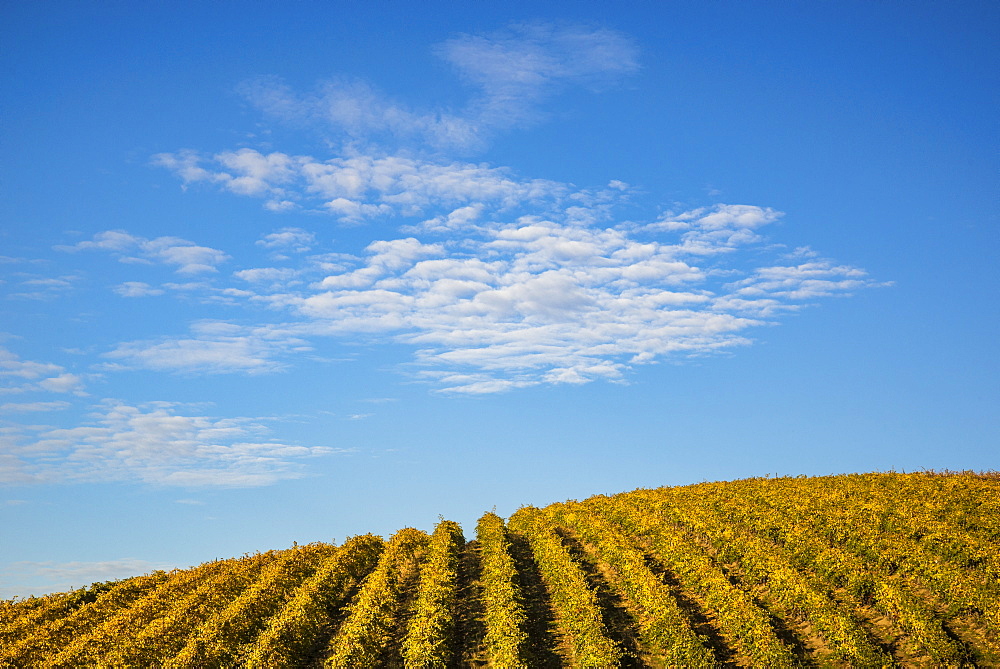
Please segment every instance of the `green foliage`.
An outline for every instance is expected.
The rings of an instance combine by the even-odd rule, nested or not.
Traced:
[[[403,653],[407,667],[447,667],[451,658],[451,646],[458,581],[458,563],[460,550],[466,544],[460,526],[452,521],[441,520],[431,539],[428,556],[421,567],[419,587],[416,602],[403,644]]]
[[[381,665],[381,657],[391,639],[390,633],[400,611],[401,597],[401,579],[404,572],[417,559],[417,553],[426,547],[429,537],[424,533],[412,528],[404,528],[396,533],[387,547],[374,571],[369,575],[350,608],[350,614],[331,640],[324,666],[346,669],[357,667],[376,667]]]
[[[384,540],[371,534],[349,539],[340,550],[326,559],[309,579],[296,591],[295,595],[259,636],[254,647],[247,657],[246,666],[261,668],[291,666],[321,640],[322,631],[331,624],[336,610],[344,601],[353,587],[372,569],[385,547]]]
[[[494,513],[488,513],[481,517],[477,525],[477,534],[482,570],[483,604],[486,627],[485,644],[490,662],[497,667],[526,668],[525,650],[528,640],[524,628],[526,620],[515,564],[510,554],[510,546],[503,520]]]
[[[573,667],[608,667],[617,666],[621,657],[620,649],[607,637],[595,594],[587,584],[586,576],[563,545],[548,518],[536,508],[526,507],[519,510],[511,519],[511,529],[524,536],[530,543],[534,557],[549,593],[550,601],[557,624],[557,633],[563,638],[566,661]]]

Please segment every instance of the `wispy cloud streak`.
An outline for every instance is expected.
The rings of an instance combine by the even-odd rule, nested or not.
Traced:
[[[209,272],[216,272],[218,265],[229,259],[228,255],[217,249],[198,245],[193,242],[180,238],[167,236],[149,239],[133,235],[121,230],[109,230],[96,234],[92,240],[84,241],[71,246],[57,246],[58,250],[73,252],[87,250],[109,251],[123,263],[162,264],[175,267],[176,272],[183,275],[190,275]]]
[[[62,366],[52,363],[24,360],[8,349],[0,346],[0,394],[17,394],[29,392],[40,392],[64,394],[69,393],[84,395],[84,382],[82,376],[68,372]]]
[[[299,446],[265,439],[268,429],[261,421],[248,418],[224,418],[182,414],[183,407],[168,402],[136,406],[106,399],[82,426],[64,429],[41,426],[22,426],[0,430],[0,482],[12,484],[101,481],[131,481],[170,486],[201,487],[250,487],[266,485],[302,475],[301,459],[342,452],[336,448]]]
[[[570,84],[597,88],[605,87],[638,70],[638,49],[629,37],[609,29],[538,23],[515,24],[493,34],[459,35],[436,46],[433,51],[452,67],[461,80],[471,86],[473,93],[466,106],[456,109],[419,110],[388,97],[367,82],[342,76],[326,81],[312,94],[300,95],[276,78],[266,77],[247,82],[240,88],[245,96],[269,116],[300,123],[322,124],[341,133],[349,143],[377,142],[383,145],[412,146],[465,154],[484,148],[496,133],[530,124],[542,118],[538,103]]]

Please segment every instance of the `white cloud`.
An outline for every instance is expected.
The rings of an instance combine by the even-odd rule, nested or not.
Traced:
[[[638,49],[631,39],[616,31],[575,26],[557,26],[539,22],[512,25],[508,29],[485,35],[460,35],[445,42],[436,49],[440,56],[456,68],[462,78],[480,89],[480,95],[470,103],[467,113],[479,126],[492,129],[507,129],[537,119],[536,104],[564,84],[573,83],[594,86],[606,85],[638,70]]]
[[[128,281],[117,286],[113,289],[122,297],[140,297],[161,295],[166,291],[151,287],[148,283],[133,281]]]
[[[67,372],[62,366],[51,363],[43,363],[24,360],[6,348],[0,347],[0,394],[35,392],[73,393],[77,395],[85,395],[83,377]]]
[[[246,89],[249,99],[267,112],[275,112],[278,100],[286,110],[296,106],[299,118],[304,115],[327,123],[341,131],[353,140],[379,139],[383,141],[393,139],[405,141],[414,140],[436,148],[464,150],[481,147],[482,141],[476,119],[466,117],[460,112],[434,111],[427,112],[410,109],[405,105],[390,99],[364,81],[342,77],[325,82],[314,95],[296,99],[286,88],[267,87],[259,82]]]
[[[404,155],[366,155],[356,150],[326,161],[282,154],[256,155],[246,148],[239,153],[264,183],[251,189],[234,187],[229,153],[202,160],[188,154],[174,161],[181,179],[221,184],[237,193],[298,199],[349,222],[390,214],[420,218],[418,223],[399,226],[405,234],[441,236],[443,242],[427,243],[416,236],[372,241],[361,258],[338,257],[320,280],[302,287],[303,273],[273,268],[245,269],[236,275],[251,284],[268,282],[268,295],[257,288],[249,299],[288,310],[304,322],[286,327],[304,337],[367,335],[414,346],[424,375],[452,391],[482,393],[541,383],[581,383],[597,379],[619,380],[631,366],[677,356],[700,355],[747,344],[747,330],[819,297],[843,294],[875,284],[858,269],[818,260],[791,268],[746,266],[746,257],[759,257],[764,249],[761,229],[781,219],[781,211],[751,205],[722,204],[663,215],[656,222],[614,224],[614,205],[628,200],[630,186],[614,179],[604,190],[586,190],[562,183],[518,178],[508,171],[483,164],[435,162]],[[636,66],[627,43],[609,33],[557,32],[535,26],[501,37],[462,37],[446,46],[444,53],[485,89],[487,98],[511,91],[541,90],[552,81],[631,71]],[[246,333],[229,340],[173,339],[140,348],[124,345],[111,355],[136,359],[149,355],[172,369],[183,360],[222,359],[225,370],[273,369],[273,347]],[[577,63],[569,57],[583,44],[591,55]],[[146,359],[143,366],[162,364]]]
[[[314,234],[300,228],[287,227],[264,236],[256,242],[257,245],[274,251],[302,253],[308,252],[316,242]]]
[[[63,373],[56,376],[40,380],[37,384],[39,388],[50,392],[63,393],[74,393],[81,394],[83,386],[83,380],[79,375],[68,373]]]
[[[280,302],[309,321],[303,332],[341,336],[366,332],[417,347],[416,362],[429,368],[421,374],[454,391],[480,393],[543,383],[581,383],[597,379],[619,380],[630,366],[653,363],[667,356],[700,355],[747,344],[746,330],[780,313],[801,308],[804,300],[874,285],[858,268],[818,263],[794,268],[762,267],[739,280],[722,283],[718,277],[732,277],[732,271],[706,270],[697,261],[757,241],[759,236],[734,242],[740,230],[754,230],[778,219],[780,213],[758,207],[721,205],[675,215],[657,224],[636,229],[595,228],[525,216],[510,224],[480,226],[447,243],[425,244],[413,237],[374,242],[355,268],[333,273],[314,285],[317,292],[280,295]],[[676,241],[657,239],[667,233]]]
[[[276,161],[288,166],[288,171],[281,174],[281,196],[307,202],[313,210],[329,213],[348,223],[357,223],[370,218],[392,215],[417,216],[429,209],[450,206],[454,211],[437,226],[446,229],[454,229],[475,220],[474,212],[488,206],[504,210],[527,204],[556,201],[571,194],[578,198],[585,197],[586,193],[575,193],[565,184],[539,179],[529,180],[519,179],[508,170],[480,164],[456,162],[444,163],[403,156],[382,156],[355,154],[323,161],[307,156],[292,156],[276,153],[257,155],[261,161]],[[252,192],[234,188],[232,174],[218,169],[226,166],[228,153],[221,153],[209,158],[188,152],[181,170],[168,154],[161,154],[159,164],[171,168],[185,183],[206,182],[218,184],[236,194],[266,196],[276,188],[262,188]],[[267,236],[265,245],[270,248],[283,241],[293,244],[294,232]],[[206,165],[194,172],[185,167],[190,164]],[[257,153],[244,148],[243,154]],[[76,248],[92,248],[78,244]]]
[[[72,287],[72,276],[65,278],[49,278],[31,279],[23,281],[21,285],[32,287],[60,290],[68,289]]]
[[[92,240],[84,241],[72,246],[59,246],[55,248],[65,251],[101,250],[110,252],[117,256],[121,262],[136,263],[173,265],[178,274],[194,274],[217,271],[216,266],[230,259],[228,255],[219,250],[198,245],[193,242],[180,238],[167,236],[149,239],[133,235],[121,230],[111,230],[96,234]]]
[[[249,283],[273,283],[286,282],[293,278],[298,274],[297,270],[289,268],[252,268],[234,272],[234,276]]]
[[[445,233],[473,227],[481,217],[485,208],[483,204],[478,202],[455,209],[445,215],[441,215],[424,221],[418,225],[404,228],[403,232],[430,232]]]
[[[582,192],[584,197],[564,199],[551,217],[524,215],[505,222],[500,203],[451,209],[422,230],[451,226],[446,240],[429,243],[412,236],[372,241],[361,258],[338,254],[334,262],[308,257],[296,268],[252,268],[234,273],[247,288],[221,290],[228,300],[262,303],[296,317],[298,322],[252,327],[209,321],[195,324],[189,336],[123,343],[105,355],[129,367],[192,373],[258,373],[285,370],[290,355],[311,349],[309,342],[319,336],[348,337],[359,335],[414,347],[418,375],[455,392],[482,393],[540,384],[578,384],[600,379],[618,381],[634,366],[671,358],[704,355],[749,344],[748,330],[824,297],[846,294],[875,284],[860,269],[817,259],[796,266],[745,267],[744,256],[758,258],[767,250],[760,229],[780,219],[782,213],[756,206],[722,204],[664,216],[654,223],[604,227],[608,194]]]
[[[17,283],[9,297],[14,298],[46,301],[55,299],[67,293],[73,289],[81,277],[77,275],[65,275],[58,277],[43,277],[32,274],[18,274],[23,278]]]
[[[16,354],[0,346],[0,378],[33,379],[60,373],[64,370],[61,366],[50,363],[42,363],[21,360]]]
[[[195,371],[268,371],[282,368],[284,357],[317,336],[364,337],[413,347],[417,374],[455,392],[486,393],[539,384],[577,384],[600,379],[620,381],[631,367],[677,357],[703,355],[749,344],[748,331],[823,297],[843,295],[875,284],[862,270],[820,259],[807,249],[796,250],[798,266],[780,267],[762,229],[779,221],[783,213],[755,205],[721,204],[668,213],[653,221],[619,221],[616,207],[631,203],[637,190],[615,178],[598,190],[516,175],[509,169],[443,157],[483,146],[493,133],[537,120],[539,102],[565,85],[605,86],[638,71],[638,50],[630,39],[615,31],[531,22],[489,34],[455,36],[435,49],[475,91],[465,108],[419,111],[394,102],[363,81],[335,80],[306,97],[271,79],[247,84],[245,94],[272,116],[308,123],[321,119],[344,132],[343,149],[330,159],[245,148],[210,155],[187,151],[157,156],[154,161],[176,173],[184,184],[211,183],[235,194],[263,198],[267,207],[327,213],[350,225],[373,219],[396,228],[370,243],[358,258],[343,254],[301,258],[297,267],[241,269],[234,276],[244,282],[213,297],[284,310],[294,322],[264,328],[281,334],[266,338],[249,327],[224,335],[184,337],[123,344],[108,355],[141,367]],[[268,250],[312,249],[315,239],[297,228],[285,228],[257,242]]]
[[[818,253],[807,246],[801,246],[796,248],[791,252],[783,255],[784,259],[809,259],[818,257]]]
[[[169,282],[163,284],[163,287],[173,291],[184,292],[196,292],[209,290],[213,287],[209,282],[187,282],[183,283]]]
[[[841,295],[850,295],[853,291],[873,285],[866,272],[858,268],[835,264],[826,260],[819,260],[792,266],[760,267],[748,278],[727,285],[735,289],[733,296],[739,298],[748,298],[757,299],[761,297],[787,300],[804,301]]]
[[[246,327],[220,321],[201,321],[192,325],[190,337],[166,338],[150,341],[137,341],[123,343],[104,355],[124,367],[191,373],[223,373],[238,372],[254,374],[279,371],[287,366],[278,358],[291,352],[304,352],[312,349],[294,330],[283,326],[264,326]]]
[[[342,452],[338,449],[292,445],[265,439],[268,429],[258,420],[243,418],[222,418],[198,415],[181,415],[178,407],[167,403],[132,406],[108,399],[94,411],[89,422],[75,428],[22,427],[5,433],[4,458],[0,459],[0,481],[11,483],[92,481],[135,481],[163,485],[195,487],[251,487],[271,484],[279,480],[301,476],[300,459]]]
[[[685,251],[692,254],[707,255],[723,252],[729,252],[741,246],[758,242],[761,238],[754,230],[778,220],[782,214],[769,208],[764,208],[748,205],[717,205],[713,207],[705,207],[675,215],[671,213],[664,216],[657,222],[646,227],[650,231],[659,230],[675,232],[682,232],[681,239]]]
[[[246,147],[233,152],[222,153],[218,157],[219,162],[235,174],[228,182],[228,188],[234,192],[249,195],[256,195],[276,192],[275,185],[291,180],[293,173],[290,157],[278,153],[273,153],[265,156]]]
[[[433,49],[474,91],[468,103],[459,109],[416,110],[383,94],[365,81],[343,77],[331,78],[310,94],[300,95],[276,78],[262,78],[245,83],[241,91],[253,104],[272,117],[299,123],[321,123],[340,132],[348,142],[374,142],[382,144],[411,144],[439,150],[467,152],[484,148],[494,133],[539,120],[538,103],[569,84],[600,88],[638,71],[638,49],[630,38],[612,30],[537,22],[513,25],[504,30],[484,35],[458,35]],[[188,160],[189,154],[168,155],[161,163],[185,175],[185,181],[226,180],[226,176],[205,173],[198,163]],[[249,178],[247,190],[262,192],[273,187],[275,179],[255,180],[257,174],[285,167],[285,163],[263,163],[255,158],[239,169],[244,178]]]
[[[0,404],[0,412],[20,413],[27,412],[46,412],[64,409],[70,407],[70,403],[63,401],[50,401],[48,402],[8,403]]]
[[[440,55],[458,69],[463,76],[479,85],[492,97],[512,97],[565,79],[594,83],[634,73],[638,68],[638,48],[630,38],[621,33],[606,29],[594,29],[581,26],[559,26],[537,22],[514,24],[504,30],[484,35],[463,34],[447,41],[437,48]]]
[[[176,273],[185,274],[193,274],[216,271],[216,265],[220,264],[230,257],[220,250],[200,246],[182,239],[171,237],[161,237],[142,243],[142,249],[146,255],[165,264],[177,266]]]

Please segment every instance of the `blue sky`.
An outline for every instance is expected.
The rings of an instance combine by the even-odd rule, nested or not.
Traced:
[[[993,3],[499,3],[296,3],[290,8],[231,2],[156,4],[35,2],[2,7],[3,113],[0,221],[0,597],[24,595],[305,542],[433,525],[439,515],[460,521],[470,537],[479,514],[643,487],[749,477],[887,470],[998,468],[998,314],[997,5]]]

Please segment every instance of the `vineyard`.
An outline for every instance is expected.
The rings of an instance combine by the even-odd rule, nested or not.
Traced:
[[[1000,474],[923,472],[756,479],[644,490],[517,510],[507,521],[490,512],[482,516],[468,541],[458,524],[443,519],[430,534],[406,527],[387,540],[373,535],[353,537],[339,545],[316,543],[93,585],[69,592],[0,603],[0,667],[763,667],[1000,666]]]

